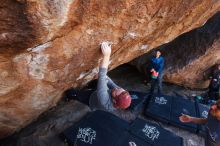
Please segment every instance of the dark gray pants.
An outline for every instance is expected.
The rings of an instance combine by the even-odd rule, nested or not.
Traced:
[[[160,73],[157,79],[151,79],[151,86],[150,93],[151,95],[154,94],[154,90],[157,85],[158,87],[158,92],[156,93],[161,94],[163,94],[162,83],[163,77],[163,73]]]

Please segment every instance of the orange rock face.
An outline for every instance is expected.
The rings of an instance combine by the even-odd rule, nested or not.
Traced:
[[[214,0],[192,0],[188,1],[174,0],[159,0],[155,1],[129,0],[86,0],[26,0],[2,0],[0,4],[0,75],[0,138],[5,137],[25,126],[49,108],[55,105],[59,100],[64,90],[70,87],[80,86],[93,79],[97,72],[97,67],[101,57],[99,46],[100,42],[107,40],[114,43],[113,48],[111,68],[112,69],[139,56],[160,45],[171,41],[179,35],[202,25],[213,15],[220,9],[220,1]]]

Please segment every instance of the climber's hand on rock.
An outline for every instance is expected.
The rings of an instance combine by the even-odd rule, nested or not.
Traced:
[[[102,42],[101,45],[101,49],[102,53],[104,56],[100,67],[108,69],[109,64],[110,62],[111,48],[111,43],[109,42]]]
[[[108,42],[102,42],[101,45],[101,50],[103,55],[106,56],[110,57],[111,53],[111,44]]]

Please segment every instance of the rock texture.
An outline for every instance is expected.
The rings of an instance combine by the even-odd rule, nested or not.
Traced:
[[[111,68],[112,69],[139,56],[160,45],[169,42],[179,35],[202,25],[213,15],[220,9],[220,1],[216,0],[189,0],[185,1],[177,0],[153,0],[149,1],[135,0],[86,0],[1,0],[0,5],[0,19],[1,23],[0,30],[0,127],[0,138],[5,137],[25,126],[49,108],[55,105],[60,98],[64,90],[70,87],[74,87],[83,85],[95,77],[97,71],[97,67],[101,57],[98,44],[104,40],[108,40],[114,43]]]
[[[204,88],[208,87],[209,81],[207,76],[209,76],[212,70],[215,65],[220,63],[220,12],[219,12],[211,18],[204,26],[182,35],[170,43],[156,48],[157,49],[161,50],[165,58],[166,62],[165,74],[164,79],[168,82],[192,88]],[[138,58],[134,60],[131,64],[135,65],[140,71],[145,73],[146,75],[150,73],[148,71],[149,61],[152,56],[152,53],[149,53]]]

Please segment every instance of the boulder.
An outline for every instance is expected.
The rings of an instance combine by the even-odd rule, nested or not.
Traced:
[[[39,116],[39,115],[57,104],[65,90],[71,87],[78,87],[84,85],[95,77],[98,71],[98,64],[101,58],[101,55],[99,46],[100,42],[107,40],[114,43],[112,52],[110,70],[137,57],[162,44],[169,42],[178,36],[202,25],[220,9],[220,1],[214,0],[189,0],[185,1],[161,0],[153,1],[131,0],[64,0],[4,0],[0,2],[0,20],[1,22],[0,31],[0,134],[1,138],[5,137],[24,127]]]

